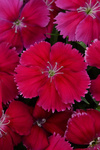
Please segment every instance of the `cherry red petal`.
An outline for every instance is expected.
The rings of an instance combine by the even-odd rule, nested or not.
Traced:
[[[53,135],[49,137],[49,143],[50,143],[48,147],[47,146],[46,150],[72,150],[73,149],[70,144],[66,141],[65,141],[63,137],[61,137],[58,133],[57,135],[53,134]]]
[[[91,116],[84,112],[80,113],[81,112],[74,114],[73,114],[71,119],[69,119],[67,129],[65,133],[65,135],[66,139],[73,143],[83,145],[87,145],[92,141],[93,141],[96,135],[95,130],[94,121]]]
[[[1,72],[0,75],[0,84],[1,88],[2,100],[4,104],[5,104],[10,101],[14,99],[18,94],[17,88],[15,83],[14,80],[14,76],[9,74],[10,73]]]
[[[77,7],[75,6],[78,6],[74,4],[77,4],[73,2],[73,0],[68,1],[70,0],[56,0],[56,2],[55,2],[57,6],[58,7],[62,9],[67,10],[77,9]]]
[[[22,93],[25,98],[30,98],[35,97],[39,95],[38,90],[46,81],[47,77],[45,77],[42,73],[42,71],[40,67],[25,67],[20,65],[20,67],[19,65],[16,69],[17,74],[15,76],[16,81],[20,92]]]
[[[77,72],[73,72],[66,69],[67,70],[63,70],[63,74],[55,77],[55,85],[58,92],[62,99],[62,100],[65,104],[70,103],[74,103],[74,100],[79,101],[81,101],[81,97],[84,97],[87,92],[87,90],[85,89],[87,89],[90,82],[89,77],[87,74],[87,72],[83,71]]]
[[[7,115],[10,121],[9,127],[16,132],[21,135],[25,135],[29,134],[33,123],[32,117],[28,109],[27,105],[26,105],[23,103],[19,101],[14,101],[10,103],[9,107],[6,111],[6,115]]]
[[[77,41],[81,41],[85,43],[86,44],[90,44],[92,41],[93,40],[96,38],[100,39],[99,38],[97,32],[97,28],[96,31],[97,38],[95,35],[94,37],[95,32],[95,28],[93,31],[93,28],[92,28],[95,23],[94,24],[95,20],[96,19],[94,19],[90,16],[89,15],[79,23],[76,29],[76,33],[75,31],[76,35],[76,39]]]
[[[48,145],[48,141],[47,136],[44,130],[36,125],[34,125],[31,130],[31,132],[28,136],[24,136],[23,139],[23,143],[26,147],[31,149],[32,150],[44,150]]]
[[[46,111],[41,107],[40,107],[36,104],[34,109],[33,112],[33,117],[37,119],[41,119],[39,118],[44,119],[42,118],[48,119],[46,118],[50,117],[51,113],[51,110],[50,112]]]
[[[50,50],[51,46],[50,43],[48,43],[44,41],[42,42],[38,43],[40,44],[35,43],[34,46],[30,46],[30,48],[22,54],[21,59],[21,65],[28,66],[26,67],[33,66],[40,66],[42,68],[46,68],[47,63],[49,60]]]
[[[7,135],[2,138],[0,138],[0,149],[3,150],[13,150],[13,145],[11,137],[8,133]]]
[[[23,22],[26,24],[28,24],[32,26],[35,26],[46,27],[46,25],[47,25],[49,21],[49,16],[48,18],[49,12],[45,3],[41,0],[34,0],[36,1],[32,0],[31,2],[31,0],[27,3],[26,3],[22,10],[20,18],[21,18],[25,17],[24,18]]]
[[[79,54],[79,51],[75,49],[72,49],[72,46],[70,44],[66,44],[65,46],[65,44],[61,42],[58,42],[51,47],[50,59],[52,64],[54,65],[56,61],[57,62],[59,66],[58,69],[61,65],[62,66],[64,67],[59,71],[62,72],[62,69],[66,68],[67,69],[75,72],[80,71],[84,71],[82,70],[86,69],[86,62],[85,64],[84,59],[81,54],[80,52]]]
[[[51,115],[46,121],[43,125],[43,128],[47,130],[49,132],[53,134],[54,132],[57,133],[58,133],[63,136],[66,129],[67,122],[70,117],[71,117],[72,111],[70,110],[66,110],[63,112],[58,112]]]
[[[91,80],[91,84],[90,91],[93,96],[93,98],[94,98],[98,101],[100,101],[100,75],[97,76],[99,77],[95,78],[97,79]]]
[[[56,28],[58,29],[56,30],[60,31],[60,34],[63,35],[63,39],[64,38],[68,36],[69,36],[69,41],[72,40],[74,41],[77,40],[75,36],[75,34],[77,26],[80,22],[81,21],[83,20],[85,16],[84,15],[83,13],[81,14],[77,12],[68,12],[64,13],[60,12],[55,18],[56,19],[55,24],[57,24]],[[81,29],[83,29],[82,27]]]
[[[99,121],[100,117],[100,112],[94,109],[89,109],[85,112],[87,112],[87,114],[89,114],[92,118],[94,121],[95,131],[98,137],[100,136],[100,119]]]
[[[100,54],[100,41],[97,39],[94,40],[94,41],[90,46],[89,48],[88,46],[85,52],[85,60],[88,64],[88,65],[96,67],[100,69],[100,56],[99,58]]]
[[[20,10],[23,4],[23,1],[21,0],[12,1],[14,0],[8,0],[2,1],[0,0],[0,19],[2,20],[3,19],[9,21],[13,21],[17,20],[17,19],[19,15]]]
[[[18,64],[19,60],[18,55],[15,50],[16,49],[10,49],[8,44],[4,43],[1,43],[0,46],[0,57],[1,55],[0,64],[0,70],[1,72],[5,72],[10,74],[14,74],[14,70],[15,68]]]
[[[40,96],[38,101],[37,104],[37,105],[41,106],[44,110],[48,110],[48,111],[52,110],[52,112],[56,111],[54,110],[61,111],[66,109],[68,105],[67,105],[63,103],[62,104],[62,100],[57,91],[54,84],[54,81],[50,82],[49,78],[46,82],[47,83],[43,85],[39,90],[39,96]]]
[[[46,39],[46,28],[41,27],[34,25],[35,26],[27,25],[27,27],[25,27],[21,28],[21,35],[23,40],[23,44],[25,48],[29,48],[31,46],[29,45],[33,45],[35,42],[39,42],[42,41]]]
[[[22,139],[20,135],[19,135],[15,132],[12,131],[12,129],[8,129],[8,133],[7,134],[9,133],[10,137],[11,135],[13,145],[16,146],[20,143]],[[5,150],[6,150],[6,149],[5,148]]]

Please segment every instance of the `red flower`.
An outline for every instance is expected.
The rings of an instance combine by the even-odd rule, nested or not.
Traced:
[[[23,2],[23,0],[7,0],[5,1],[1,0],[0,3],[0,42],[4,41],[11,44],[13,46],[11,47],[16,47],[18,52],[21,52],[23,49],[23,47],[27,48],[28,47],[35,42],[38,42],[45,39],[45,35],[44,35],[46,31],[45,27],[46,27],[49,21],[48,12],[48,11],[47,7],[43,1],[44,0],[31,0],[24,5]]]
[[[80,110],[76,110],[78,111],[73,114],[72,115],[71,119],[69,119],[67,129],[65,135],[66,139],[75,144],[84,145],[88,146],[87,150],[92,150],[90,149],[96,150],[98,149],[95,149],[100,147],[100,112],[96,110],[90,109],[86,111]]]
[[[99,69],[100,69],[100,41],[96,39],[95,39],[91,45],[89,46],[91,47],[87,47],[87,50],[85,52],[85,61],[86,61],[88,65],[96,67]],[[100,101],[100,75],[97,75],[99,76],[95,79],[91,81],[90,93],[91,92],[93,96],[93,98],[94,98],[98,101]]]
[[[65,131],[67,122],[70,117],[72,113],[72,111],[69,111],[67,110],[63,112],[57,112],[52,114],[51,112],[48,112],[44,110],[40,107],[36,105],[34,110],[33,113],[33,118],[34,122],[31,130],[31,133],[23,138],[23,142],[26,147],[32,150],[43,150],[49,145],[48,136],[54,133],[58,133],[63,136]]]
[[[75,41],[75,40],[79,41],[83,41],[86,44],[90,44],[92,40],[94,40],[96,38],[100,39],[100,27],[99,29],[100,23],[100,18],[99,20],[100,12],[100,0],[79,0],[81,1],[75,0],[57,0],[56,3],[57,6],[62,9],[66,10],[66,12],[64,13],[60,12],[56,17],[55,20],[56,18],[55,24],[57,24],[56,28],[60,31],[61,31],[60,34],[64,36],[62,37],[65,38],[67,36],[69,36],[69,40]]]
[[[1,102],[3,102],[5,104],[10,101],[14,99],[18,94],[17,88],[15,83],[14,80],[14,74],[15,74],[14,70],[15,68],[18,64],[19,60],[18,55],[15,50],[15,48],[11,49],[9,49],[9,45],[8,45],[4,43],[0,44],[0,98]]]
[[[16,69],[17,74],[15,76],[18,87],[19,87],[19,91],[22,93],[25,98],[31,98],[39,95],[38,105],[43,107],[43,109],[48,110],[52,109],[54,112],[56,108],[57,111],[65,110],[67,106],[68,108],[70,103],[74,103],[74,99],[78,101],[81,101],[81,96],[84,96],[87,91],[86,89],[88,88],[89,82],[89,78],[86,71],[85,72],[86,66],[86,65],[83,58],[79,52],[75,49],[72,49],[71,45],[70,44],[64,45],[63,43],[59,42],[55,44],[51,47],[50,43],[44,42],[40,42],[40,43],[30,47],[29,49],[22,54],[20,63],[22,63]]]
[[[21,140],[20,136],[18,134],[22,135],[26,135],[30,133],[30,128],[31,130],[32,124],[33,122],[30,114],[28,110],[26,105],[21,102],[17,101],[13,101],[9,106],[10,107],[6,110],[5,114],[3,113],[0,119],[0,149],[3,150],[13,150],[13,146],[18,144]]]
[[[49,146],[44,150],[72,150],[73,149],[70,144],[66,141],[65,141],[63,137],[61,137],[58,133],[57,135],[53,134],[53,135],[49,137]]]

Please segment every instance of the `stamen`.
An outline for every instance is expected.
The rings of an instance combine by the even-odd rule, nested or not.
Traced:
[[[2,132],[5,134],[7,134],[7,132],[6,132],[0,128],[0,136],[2,136]],[[1,132],[1,131],[3,131]]]
[[[55,62],[55,67],[53,69],[55,72],[57,68],[57,62]]]
[[[86,6],[87,7],[80,7],[76,10],[79,12],[86,12],[86,14],[90,15],[94,20],[96,18],[95,14],[100,11],[100,2],[98,0],[92,7],[92,0],[90,0],[90,2],[89,3],[85,2]]]
[[[61,67],[54,71],[57,72],[64,67],[62,65]]]
[[[50,66],[52,70],[52,66],[49,61],[47,62]]]
[[[25,19],[24,18],[23,16],[21,20],[17,20],[14,22],[13,23],[13,24],[11,28],[14,28],[15,26],[15,33],[17,33],[18,29],[18,28],[23,27],[27,27],[27,25],[23,25],[25,24],[21,21]]]
[[[40,119],[36,121],[37,125],[40,127],[42,127],[42,123],[43,125],[46,121],[46,119],[44,118],[42,119]]]
[[[100,3],[97,1],[94,6],[92,7],[92,9],[95,9],[98,8],[98,6],[97,7],[95,7],[98,4]],[[100,6],[99,6],[100,7]]]
[[[52,0],[48,5],[49,6],[56,0]]]
[[[10,122],[10,120],[5,120],[6,118],[6,114],[5,116],[4,112],[2,112],[2,117],[0,119],[0,137],[4,136],[2,135],[2,131],[5,135],[6,134],[8,133],[3,130],[4,126],[8,125]]]

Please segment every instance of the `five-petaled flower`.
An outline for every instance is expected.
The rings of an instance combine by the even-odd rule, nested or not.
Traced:
[[[33,46],[32,46],[23,53],[21,57],[20,64],[16,69],[17,74],[15,76],[16,81],[20,92],[22,93],[25,98],[30,98],[34,97],[39,96],[39,99],[37,104],[43,108],[44,109],[49,111],[51,108],[53,112],[54,110],[60,111],[65,110],[69,105],[74,103],[74,100],[79,101],[81,101],[81,97],[85,95],[87,92],[86,88],[87,89],[90,82],[89,77],[85,69],[86,69],[86,64],[84,61],[84,59],[80,53],[78,53],[78,50],[74,49],[71,48],[73,47],[69,44],[64,45],[62,42],[58,42],[52,46],[51,47],[50,43],[44,41],[44,42],[37,43]]]
[[[57,0],[56,3],[57,6],[62,9],[66,10],[66,12],[65,13],[61,12],[57,15],[55,19],[56,19],[55,23],[58,25],[56,27],[60,32],[61,30],[60,34],[63,35],[63,38],[66,38],[64,37],[69,36],[69,40],[76,41],[81,41],[85,43],[85,44],[89,44],[96,38],[100,39],[100,27],[99,29],[100,23],[100,0],[79,0],[81,1],[75,0]]]
[[[46,38],[45,33],[46,35],[46,28],[45,28],[49,22],[49,16],[48,18],[49,13],[48,9],[46,5],[43,1],[44,0],[31,0],[24,4],[23,0],[8,0],[4,1],[0,1],[0,42],[4,41],[5,42],[10,43],[12,47],[16,47],[18,52],[21,52],[23,49],[23,47],[27,48],[32,44],[34,44],[34,42],[38,42],[45,39]]]

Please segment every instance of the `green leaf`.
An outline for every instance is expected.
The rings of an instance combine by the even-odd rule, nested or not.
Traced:
[[[85,50],[86,48],[87,47],[85,43],[81,42],[76,42],[83,47]]]
[[[81,97],[82,101],[83,101],[87,104],[89,105],[89,102],[83,97]]]

